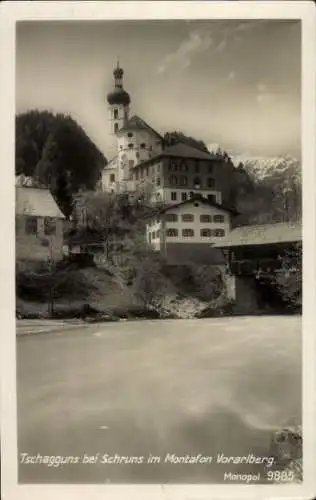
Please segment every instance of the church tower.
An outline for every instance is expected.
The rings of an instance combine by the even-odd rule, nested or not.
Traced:
[[[122,128],[128,119],[129,112],[130,98],[129,94],[124,90],[123,85],[123,77],[124,73],[123,69],[119,65],[119,61],[116,67],[113,72],[114,80],[114,89],[107,95],[107,99],[109,107],[109,118],[111,125],[111,132],[114,136]]]

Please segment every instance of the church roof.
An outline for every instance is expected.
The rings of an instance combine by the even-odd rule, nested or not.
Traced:
[[[29,187],[20,187],[16,186],[16,215],[24,215],[40,217],[49,217],[61,219],[65,218],[48,189]]]
[[[107,94],[107,99],[109,104],[112,105],[121,105],[121,104],[126,106],[130,104],[130,97],[128,93],[124,89],[120,87],[117,87]]]
[[[163,137],[142,119],[137,115],[133,115],[125,124],[120,130],[119,132],[125,130],[146,130],[157,136],[161,139]]]
[[[183,143],[178,143],[174,145],[167,148],[163,150],[162,155],[165,156],[180,157],[184,158],[201,159],[210,160],[215,158],[215,156],[207,152],[204,152],[193,147],[187,145]]]

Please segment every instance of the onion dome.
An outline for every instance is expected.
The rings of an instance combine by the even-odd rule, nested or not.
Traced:
[[[110,105],[129,105],[131,101],[129,94],[121,87],[115,87],[114,90],[107,94],[107,100]]]
[[[107,100],[110,105],[129,105],[131,101],[129,94],[124,90],[123,85],[123,77],[124,73],[123,69],[119,66],[118,62],[116,67],[113,72],[114,80],[114,88],[107,96]]]

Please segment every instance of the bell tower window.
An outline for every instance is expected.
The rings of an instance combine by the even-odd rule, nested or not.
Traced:
[[[118,109],[115,108],[114,111],[114,119],[118,119]]]
[[[115,124],[114,122],[114,132],[117,133],[118,132],[118,128],[119,128],[117,121]]]

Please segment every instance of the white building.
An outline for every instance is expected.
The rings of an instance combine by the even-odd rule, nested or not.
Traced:
[[[156,251],[167,257],[173,257],[181,259],[181,256],[189,257],[194,255],[197,260],[202,254],[211,256],[210,249],[227,236],[231,229],[232,218],[236,212],[213,201],[200,196],[194,196],[193,198],[183,202],[166,207],[149,217],[146,226],[146,238],[149,245]]]

